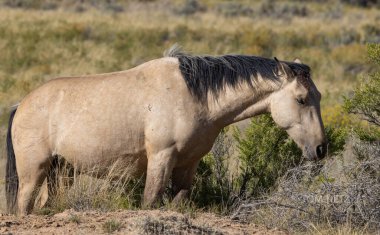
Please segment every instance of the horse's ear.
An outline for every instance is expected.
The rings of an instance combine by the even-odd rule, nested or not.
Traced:
[[[298,58],[297,57],[294,61],[295,63],[302,64],[301,60]]]
[[[289,79],[293,78],[294,74],[293,70],[285,63],[280,61],[275,57],[274,58],[275,62],[276,60],[278,75],[286,75],[287,79]]]

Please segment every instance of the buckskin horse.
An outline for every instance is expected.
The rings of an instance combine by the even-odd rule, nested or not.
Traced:
[[[325,134],[320,112],[320,103],[321,95],[311,79],[309,67],[298,60],[290,62],[245,55],[197,56],[184,53],[177,47],[173,47],[167,52],[165,57],[147,62],[129,70],[104,74],[75,77],[65,77],[51,80],[27,95],[11,113],[7,137],[7,148],[8,152],[6,182],[6,190],[8,210],[20,214],[27,214],[32,211],[36,192],[49,173],[51,162],[60,155],[76,169],[86,169],[96,166],[106,169],[115,161],[131,170],[131,174],[136,175],[146,174],[146,178],[143,202],[148,206],[158,201],[171,176],[175,193],[174,201],[180,201],[187,196],[199,161],[211,148],[219,132],[227,125],[264,113],[270,113],[277,125],[284,129],[303,151],[305,157],[312,160],[323,158],[326,152]]]

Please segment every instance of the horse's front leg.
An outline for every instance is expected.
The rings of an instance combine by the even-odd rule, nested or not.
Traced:
[[[172,173],[174,166],[176,162],[177,152],[175,147],[173,146],[149,155],[148,157],[147,174],[145,187],[144,192],[144,199],[143,206],[146,207],[154,206],[156,203],[160,203],[161,196],[164,192],[165,188]]]
[[[178,204],[182,202],[187,199],[190,195],[190,191],[193,179],[195,175],[197,167],[199,163],[199,160],[196,161],[188,165],[181,167],[175,168],[174,167],[172,180],[173,184],[173,195],[175,196],[173,200],[173,204]]]

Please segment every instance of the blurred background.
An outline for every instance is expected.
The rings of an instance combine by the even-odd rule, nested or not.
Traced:
[[[127,69],[149,60],[163,56],[163,51],[178,42],[188,52],[199,54],[248,54],[266,57],[277,57],[283,60],[292,60],[296,58],[311,66],[314,79],[323,94],[322,106],[325,114],[342,101],[342,95],[349,94],[359,77],[372,69],[367,65],[365,43],[370,42],[380,42],[380,13],[378,0],[321,0],[299,1],[280,0],[258,1],[248,0],[228,1],[206,0],[149,0],[139,1],[127,0],[123,1],[111,0],[102,1],[96,0],[0,0],[0,93],[1,127],[3,128],[8,115],[9,106],[21,100],[23,96],[42,83],[55,77],[108,72]]]

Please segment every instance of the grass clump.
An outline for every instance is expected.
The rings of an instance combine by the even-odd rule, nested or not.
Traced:
[[[45,215],[50,216],[55,214],[57,212],[53,209],[48,207],[42,207],[44,208],[39,208],[41,209],[36,210],[36,214],[41,215]]]
[[[180,216],[159,216],[157,217],[147,216],[140,221],[139,226],[143,234],[213,234],[218,235],[223,233],[210,227],[206,225],[199,225],[193,224],[191,220],[186,217]]]
[[[118,221],[114,220],[109,220],[104,223],[103,223],[102,227],[104,232],[107,233],[112,233],[121,229],[122,227],[122,223]]]
[[[131,179],[128,175],[128,169],[120,169],[118,161],[116,162],[107,170],[93,169],[84,173],[86,174],[77,174],[71,175],[64,172],[71,172],[71,169],[60,169],[60,171],[54,172],[57,176],[56,180],[61,181],[57,183],[56,182],[57,188],[53,196],[49,200],[46,209],[58,212],[71,208],[77,211],[95,210],[106,211],[112,211],[123,208],[124,209],[132,209],[138,207],[140,204],[143,186],[140,180]],[[99,179],[100,172],[108,172]],[[62,182],[66,180],[70,182]]]
[[[81,222],[81,218],[77,215],[73,214],[75,215],[70,215],[69,220],[71,222],[76,224],[80,224]]]

